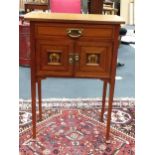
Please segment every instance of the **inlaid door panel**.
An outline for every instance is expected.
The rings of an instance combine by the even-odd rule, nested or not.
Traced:
[[[74,52],[73,51],[73,44],[71,40],[65,40],[61,39],[57,40],[49,38],[51,39],[49,40],[44,39],[42,40],[37,40],[37,48],[36,52],[37,58],[37,73],[40,74],[52,75],[57,76],[61,75],[66,76],[71,76],[72,74],[72,67],[73,67],[69,60],[70,60],[70,53]]]
[[[83,77],[101,77],[99,78],[105,77],[109,77],[110,75],[110,71],[112,55],[112,42],[104,42],[100,41],[94,42],[82,42],[78,41],[76,44],[76,55],[80,56],[79,57],[78,63],[75,64],[76,72],[76,76]]]

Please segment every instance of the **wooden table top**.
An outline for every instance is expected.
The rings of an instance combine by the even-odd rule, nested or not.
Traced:
[[[34,2],[26,2],[23,4],[28,5],[48,5],[48,3],[44,3]]]
[[[107,7],[103,7],[103,10],[108,11],[118,11],[118,9],[114,8]]]
[[[123,24],[125,23],[123,19],[119,16],[115,15],[106,15],[90,14],[79,14],[63,13],[59,13],[43,12],[31,12],[29,13],[28,13],[24,16],[25,20],[34,21],[47,21],[58,22],[62,22],[83,23],[91,23],[93,22],[97,24]]]

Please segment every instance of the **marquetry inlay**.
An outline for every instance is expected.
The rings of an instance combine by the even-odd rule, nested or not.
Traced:
[[[60,65],[61,61],[61,53],[51,52],[48,54],[48,64],[51,65]]]
[[[87,54],[87,63],[86,61],[87,65],[99,65],[99,59],[100,55],[98,54]]]

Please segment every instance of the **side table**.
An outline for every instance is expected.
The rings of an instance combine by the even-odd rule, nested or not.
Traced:
[[[101,113],[101,121],[103,121],[103,117],[104,111],[106,94],[107,88],[107,84],[109,84],[109,89],[108,112],[107,117],[106,136],[106,140],[109,140],[112,107],[114,92],[116,71],[117,59],[118,48],[119,42],[119,36],[120,24],[125,24],[121,17],[114,15],[105,15],[83,14],[75,14],[55,13],[51,13],[38,12],[34,13],[30,13],[25,15],[26,20],[30,21],[31,51],[31,85],[32,107],[33,138],[36,138],[36,88],[38,92],[39,104],[39,116],[42,120],[42,111],[41,102],[42,98],[41,91],[41,80],[48,77],[83,78],[95,78],[100,79],[104,81],[103,94],[102,108]],[[35,85],[38,84],[38,87]]]
[[[28,2],[24,4],[25,9],[25,13],[27,13],[29,9],[29,11],[32,11],[36,9],[46,11],[44,10],[48,10],[48,3],[36,3],[32,2]]]

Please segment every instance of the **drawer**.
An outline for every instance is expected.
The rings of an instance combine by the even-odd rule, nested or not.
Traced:
[[[69,33],[72,33],[74,35],[80,35],[76,38],[90,37],[113,39],[114,32],[113,28],[114,29],[112,25],[103,25],[105,26],[97,25],[89,25],[71,24],[52,24],[53,25],[47,24],[49,25],[43,24],[37,24],[36,27],[36,36],[49,36],[64,37],[69,36]],[[74,39],[74,36],[73,37]]]

